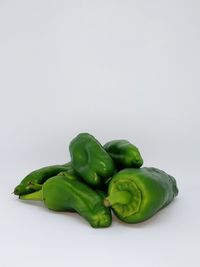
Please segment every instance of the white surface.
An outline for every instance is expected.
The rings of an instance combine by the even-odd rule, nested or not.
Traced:
[[[55,1],[46,0],[24,1],[2,1],[0,3],[0,86],[1,152],[0,200],[1,212],[0,227],[1,247],[0,266],[6,267],[15,266],[88,266],[112,266],[169,267],[200,266],[199,250],[200,244],[200,201],[199,154],[200,148],[199,103],[200,95],[199,91],[200,31],[199,1],[192,0],[148,1],[117,0]],[[134,143],[139,147],[144,158],[146,166],[154,166],[163,169],[176,177],[180,192],[178,198],[169,206],[147,222],[135,225],[122,224],[114,218],[111,228],[95,230],[77,215],[53,213],[40,206],[23,203],[10,194],[15,186],[28,172],[43,166],[69,161],[68,145],[71,139],[79,132],[89,132],[94,135],[103,143],[111,139],[126,138]]]

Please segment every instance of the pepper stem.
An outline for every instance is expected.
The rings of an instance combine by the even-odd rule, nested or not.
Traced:
[[[37,191],[33,193],[28,194],[19,196],[20,199],[25,200],[37,200],[35,201],[40,200],[42,201],[43,199],[43,194],[42,190],[38,190],[40,191]]]
[[[120,192],[115,192],[111,194],[107,197],[104,200],[104,205],[107,207],[109,207],[113,205],[118,203],[121,204],[128,204],[131,200],[132,196],[130,192],[126,191],[118,191]]]

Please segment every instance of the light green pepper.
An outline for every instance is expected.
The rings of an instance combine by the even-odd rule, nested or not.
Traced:
[[[52,210],[57,211],[76,211],[89,222],[92,227],[97,228],[106,227],[110,226],[112,221],[110,209],[104,206],[103,201],[104,194],[96,192],[88,186],[77,179],[71,177],[69,178],[65,176],[56,176],[49,179],[43,184],[42,189],[36,192],[29,194],[20,196],[20,199],[27,200],[39,200],[44,201],[46,207]]]
[[[108,188],[108,195],[104,201],[105,206],[112,208],[116,216],[123,221],[129,223],[137,223],[146,220],[152,216],[161,209],[168,205],[178,194],[178,189],[174,178],[163,171],[155,168],[149,168],[145,167],[143,168],[135,169],[131,168],[122,170],[115,175],[110,182]]]

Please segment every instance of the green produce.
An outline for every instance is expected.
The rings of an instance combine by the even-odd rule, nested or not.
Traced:
[[[42,189],[36,192],[29,194],[20,196],[20,199],[27,200],[43,200],[47,208],[56,211],[76,211],[89,222],[92,227],[97,228],[106,227],[110,226],[112,221],[110,209],[104,206],[103,201],[103,197],[102,193],[98,193],[85,184],[75,179],[70,179],[64,176],[56,176],[49,179],[43,184]]]
[[[98,141],[91,135],[87,133],[81,133],[76,137],[72,140],[69,147],[71,156],[71,162],[72,166],[75,170],[83,179],[86,183],[92,186],[97,187],[102,185],[109,177],[113,175],[115,168],[113,161],[109,155],[104,149]]]
[[[44,167],[36,170],[27,175],[21,182],[18,186],[15,187],[14,192],[15,195],[22,195],[31,193],[37,191],[41,189],[41,185],[48,179],[58,174],[63,171],[65,171],[69,173],[74,174],[74,171],[72,167],[70,161],[69,163],[61,165],[56,165]]]
[[[55,176],[61,176],[65,177],[69,179],[82,181],[82,178],[78,176],[77,175],[75,172],[63,171],[59,173]]]
[[[105,199],[107,195],[106,192],[105,192],[102,190],[96,189],[98,190],[95,190],[98,195],[102,198],[102,201],[104,201],[104,199]]]
[[[57,176],[63,176],[69,179],[76,180],[81,181],[79,182],[84,182],[81,177],[77,176],[77,174],[73,174],[66,171],[62,171],[64,172],[60,172]],[[103,200],[107,195],[106,194],[106,192],[105,192],[107,188],[106,187],[104,188],[102,189],[101,187],[101,190],[99,189],[94,190],[102,197]],[[105,191],[103,191],[104,189]]]
[[[65,164],[49,166],[38,169],[28,174],[14,189],[14,194],[19,196],[21,200],[34,200],[43,201],[46,207],[51,210],[59,212],[76,212],[86,220],[92,227],[97,228],[108,227],[112,224],[111,210],[121,221],[132,224],[145,221],[172,202],[174,198],[178,195],[178,190],[176,180],[170,175],[160,169],[147,167],[140,168],[143,164],[143,159],[138,148],[125,139],[113,140],[107,143],[103,147],[93,136],[88,133],[81,133],[73,139],[69,145],[69,150],[71,157],[71,161]]]
[[[108,195],[104,201],[105,206],[112,208],[116,216],[123,221],[129,223],[137,223],[146,220],[152,216],[161,209],[168,205],[177,195],[178,191],[175,179],[163,171],[155,168],[145,167],[136,169],[132,168],[122,170],[115,175],[110,182],[108,188]]]
[[[132,167],[138,168],[142,166],[143,164],[143,160],[139,151],[137,147],[126,140],[114,140],[109,142],[104,145],[104,148],[109,154],[113,160],[115,164],[118,169],[129,168],[134,168]]]

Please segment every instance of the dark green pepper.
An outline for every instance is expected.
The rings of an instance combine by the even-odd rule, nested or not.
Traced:
[[[129,168],[138,168],[142,166],[143,164],[143,160],[139,151],[137,147],[126,140],[114,140],[109,142],[104,145],[104,148],[109,154],[113,160],[115,164],[118,169]]]
[[[75,170],[83,179],[86,183],[92,186],[98,187],[110,177],[114,174],[115,169],[113,161],[107,152],[103,148],[99,142],[91,135],[87,133],[81,133],[76,137],[72,140],[69,147],[71,156],[71,162],[72,166]]]
[[[69,163],[61,165],[56,165],[44,167],[36,170],[30,173],[23,179],[19,185],[15,187],[14,192],[15,195],[22,195],[31,193],[37,191],[41,189],[41,185],[48,179],[51,177],[52,177],[63,171],[65,171],[69,173],[74,174],[74,171],[72,167],[70,161]]]
[[[49,179],[43,184],[42,189],[38,191],[31,194],[20,196],[20,199],[27,200],[43,200],[46,206],[50,209],[56,211],[70,211],[74,210],[77,212],[89,222],[91,226],[95,228],[106,227],[110,226],[112,221],[110,209],[104,206],[103,201],[103,196],[96,192],[85,184],[75,179],[68,178],[64,176],[56,176]]]
[[[104,202],[105,206],[111,206],[116,216],[123,221],[129,223],[137,223],[146,220],[152,216],[161,209],[166,206],[177,196],[178,192],[176,182],[174,178],[163,171],[155,168],[151,168],[143,167],[145,168],[135,169],[131,168],[129,169],[125,169],[117,173],[112,179],[109,184],[108,191],[108,197],[105,198]]]

